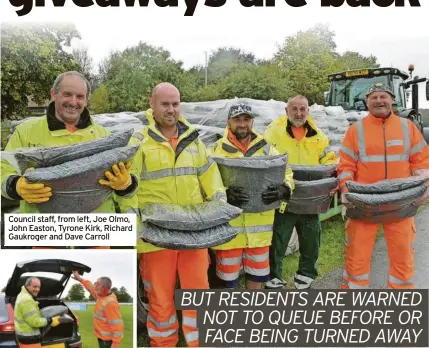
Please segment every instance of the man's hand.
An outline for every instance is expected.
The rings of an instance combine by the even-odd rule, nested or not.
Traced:
[[[227,200],[228,203],[242,209],[248,202],[250,198],[249,197],[244,191],[243,188],[237,187],[231,187],[226,190]]]
[[[349,202],[345,196],[345,194],[348,192],[343,192],[341,195],[341,204],[347,208],[355,208],[355,207],[350,201]]]
[[[105,177],[109,180],[100,179],[99,182],[101,184],[109,187],[114,190],[120,190],[118,191],[124,190],[129,186],[130,186],[132,182],[131,178],[130,171],[132,164],[129,162],[125,164],[121,162],[117,165],[113,165],[112,168],[113,174],[109,171],[105,171]]]
[[[16,186],[16,191],[20,197],[24,200],[29,203],[43,203],[48,201],[52,195],[51,188],[46,186],[41,183],[36,183],[32,184],[27,182],[25,177],[21,176],[18,180]],[[27,172],[33,170],[35,168],[30,168],[25,171]]]
[[[51,326],[54,327],[58,326],[60,323],[59,318],[60,320],[60,316],[54,316],[56,317],[52,317],[52,321]]]
[[[335,187],[330,193],[330,195],[332,198],[339,189],[339,186]]]
[[[426,191],[422,197],[414,202],[413,201],[413,205],[419,207],[417,206],[421,206],[424,202],[429,200],[429,186]]]
[[[73,271],[73,279],[74,279],[80,282],[83,280],[81,276],[79,275],[77,271]]]
[[[268,187],[262,194],[262,202],[266,205],[268,205],[277,201],[282,200],[287,201],[289,200],[291,195],[291,191],[289,187],[288,186],[283,184],[278,186],[273,184]]]

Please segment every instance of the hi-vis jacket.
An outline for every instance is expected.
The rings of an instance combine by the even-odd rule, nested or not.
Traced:
[[[224,244],[211,248],[217,250],[226,250],[240,248],[250,248],[267,246],[271,245],[272,237],[272,232],[274,217],[274,210],[261,213],[244,213],[229,222],[231,226],[238,228],[240,232],[234,239]],[[235,158],[246,157],[251,157],[267,155],[275,155],[280,153],[272,146],[270,146],[258,132],[252,129],[251,142],[245,155],[232,143],[228,140],[228,129],[226,129],[223,138],[218,141],[215,147],[210,149],[210,155],[217,157]],[[289,167],[286,171],[284,183],[290,187],[292,192],[294,188],[293,174]]]
[[[82,280],[82,285],[91,293],[92,297],[96,299],[96,303],[93,314],[93,318],[94,332],[95,336],[104,341],[112,341],[115,343],[120,343],[124,335],[124,325],[120,311],[120,307],[115,294],[111,293],[110,295],[102,297],[98,296],[92,283],[87,280]]]
[[[23,285],[20,293],[17,297],[14,310],[14,324],[16,337],[19,342],[25,344],[39,343],[41,339],[40,328],[48,325],[48,320],[40,315],[38,303]]]
[[[139,206],[149,203],[166,203],[182,205],[198,204],[208,200],[226,200],[226,195],[221,176],[216,163],[207,156],[207,151],[203,142],[198,139],[198,131],[181,115],[178,120],[178,127],[179,139],[176,151],[175,152],[167,140],[158,129],[152,115],[152,110],[147,110],[146,115],[150,124],[141,131],[143,160],[138,193]],[[148,243],[142,242],[139,238],[137,248],[139,252],[150,252],[163,249]]]
[[[347,180],[351,180],[366,184],[373,183],[386,179],[406,178],[412,175],[418,175],[429,169],[429,148],[421,133],[411,121],[392,114],[386,119],[382,119],[369,114],[367,117],[351,125],[344,138],[340,150],[340,162],[338,168],[338,173],[340,177],[340,187],[344,186]]]
[[[306,131],[304,138],[298,142],[294,137],[291,124],[288,120],[288,116],[284,115],[271,122],[264,132],[264,137],[267,142],[275,146],[280,153],[288,153],[288,164],[295,165],[326,165],[336,163],[337,159],[336,152],[328,151],[329,141],[328,137],[317,127],[310,116],[307,117],[307,121],[305,125]]]
[[[8,143],[5,149],[6,152],[11,152],[21,148],[67,146],[82,142],[91,141],[109,135],[111,132],[107,129],[99,125],[95,124],[90,116],[89,111],[85,108],[77,125],[78,129],[74,132],[70,132],[65,128],[64,124],[55,118],[55,107],[52,102],[48,108],[47,115],[43,117],[28,120],[17,126]],[[12,165],[5,160],[1,160],[1,195],[9,199],[15,199],[18,197],[12,197],[8,195],[9,186],[14,184],[12,183],[18,174]],[[119,205],[128,198],[121,197],[114,192],[93,212],[108,212],[113,213],[118,210],[115,207],[115,200],[119,201]],[[39,213],[37,205],[28,203],[24,200],[20,200],[20,213]]]

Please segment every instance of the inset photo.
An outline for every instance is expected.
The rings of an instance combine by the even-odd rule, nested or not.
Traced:
[[[60,348],[130,348],[134,346],[134,303],[136,269],[135,262],[135,250],[69,250],[65,251],[49,250],[16,251],[2,250],[2,271],[0,275],[0,347],[35,348],[41,347]]]

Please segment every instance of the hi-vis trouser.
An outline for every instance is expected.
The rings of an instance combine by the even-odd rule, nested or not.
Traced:
[[[356,220],[348,220],[346,223],[345,246],[345,265],[342,288],[345,289],[368,289],[370,282],[370,268],[371,258],[379,226],[378,224],[366,223]],[[407,289],[414,288],[413,278],[414,274],[414,250],[415,232],[414,217],[390,223],[383,224],[384,234],[387,246],[390,263],[388,282],[388,288],[401,289]]]
[[[176,285],[176,274],[178,273],[182,289],[209,289],[208,278],[208,270],[209,258],[207,249],[189,250],[175,250],[166,249],[162,250],[150,252],[142,254],[140,260],[140,269],[143,282],[149,301],[149,305],[147,321],[147,327],[152,347],[157,347],[161,346],[170,347],[175,347],[178,341],[178,334],[179,324],[177,318],[174,302],[174,293]],[[199,344],[196,317],[196,310],[182,310],[182,326],[186,342],[189,347],[198,347]]]

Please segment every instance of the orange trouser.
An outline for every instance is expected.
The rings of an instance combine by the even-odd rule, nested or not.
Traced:
[[[208,278],[208,266],[209,258],[207,249],[191,250],[174,250],[166,249],[142,254],[140,261],[141,276],[149,299],[149,305],[147,323],[147,327],[151,342],[151,347],[175,347],[178,341],[178,334],[179,324],[177,320],[176,311],[174,304],[174,292],[176,285],[176,274],[178,273],[182,289],[209,289]],[[196,310],[182,310],[182,327],[188,347],[198,347],[198,332],[196,324]]]
[[[20,343],[19,342],[19,347],[22,348],[42,348],[41,343],[26,344]]]
[[[371,259],[378,229],[379,224],[366,223],[356,220],[348,220],[346,224],[345,269],[343,275],[342,289],[364,289],[369,287],[370,281],[370,267]],[[414,274],[414,250],[415,232],[414,217],[390,223],[383,224],[384,234],[386,242],[390,264],[388,282],[388,288],[399,289],[409,289],[414,288],[413,278]]]

